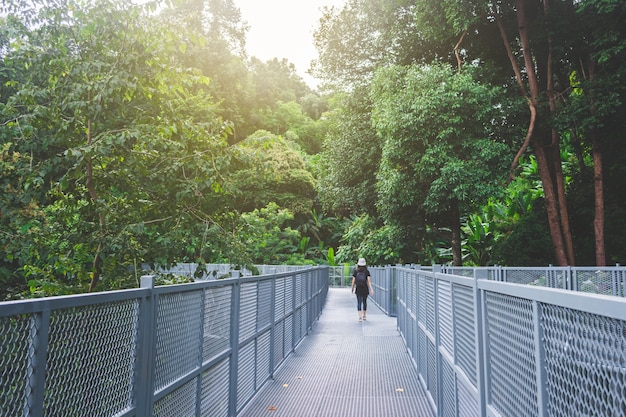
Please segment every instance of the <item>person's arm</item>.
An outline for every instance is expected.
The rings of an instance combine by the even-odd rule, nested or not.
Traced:
[[[355,279],[356,279],[354,275],[353,274],[351,285],[351,292],[354,293],[355,287]]]
[[[371,280],[371,276],[368,275],[367,280],[368,280],[368,284],[371,296],[372,295],[374,295],[374,292]]]

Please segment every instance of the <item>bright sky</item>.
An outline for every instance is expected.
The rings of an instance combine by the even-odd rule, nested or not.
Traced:
[[[250,56],[255,56],[263,61],[275,58],[281,59],[285,58],[296,66],[298,73],[311,87],[315,88],[318,82],[306,73],[312,60],[317,59],[317,52],[313,43],[313,33],[318,24],[323,6],[334,6],[341,7],[346,0],[234,0],[235,4],[240,8],[243,20],[247,21],[250,27],[247,39],[247,51]]]

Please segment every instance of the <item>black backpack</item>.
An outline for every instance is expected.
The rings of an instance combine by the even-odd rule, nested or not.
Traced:
[[[367,271],[368,270],[365,269],[361,270],[357,270],[355,278],[356,286],[358,288],[367,288]]]

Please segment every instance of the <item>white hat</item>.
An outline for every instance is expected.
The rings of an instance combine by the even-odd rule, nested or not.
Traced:
[[[366,262],[365,258],[359,258],[357,265],[360,266],[366,266]]]

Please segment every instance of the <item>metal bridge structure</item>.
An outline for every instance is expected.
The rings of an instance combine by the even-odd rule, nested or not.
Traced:
[[[208,279],[189,284],[154,286],[154,277],[144,276],[138,289],[0,303],[0,417],[129,416],[291,417],[410,416],[626,416],[626,270],[619,266],[608,268],[461,268],[406,266],[371,267],[374,290],[366,322],[357,322],[356,303],[348,288],[352,268],[323,266],[262,271],[263,275]]]

